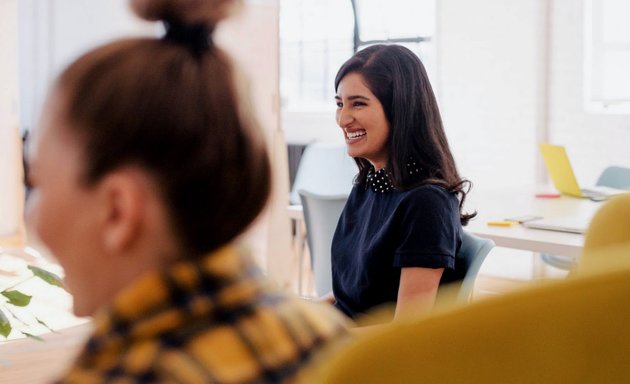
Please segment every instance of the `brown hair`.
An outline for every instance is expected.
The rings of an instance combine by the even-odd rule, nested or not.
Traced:
[[[147,170],[157,182],[171,218],[173,229],[188,253],[199,256],[228,242],[244,231],[264,207],[270,191],[270,166],[261,133],[241,106],[230,61],[211,41],[199,55],[189,46],[168,39],[136,38],[118,41],[100,47],[80,57],[61,74],[56,85],[66,106],[67,118],[85,144],[85,183],[92,185],[109,172],[127,164],[138,165]],[[224,0],[132,0],[132,6],[139,15],[148,19],[176,22],[182,25],[205,23],[209,33],[234,1]],[[191,11],[196,17],[188,17]]]
[[[477,213],[468,214],[461,212],[466,196],[471,186],[471,182],[459,176],[443,127],[437,102],[424,67],[419,58],[407,48],[397,45],[373,45],[358,52],[343,64],[335,77],[335,91],[343,78],[350,73],[357,73],[362,76],[371,92],[378,98],[382,105],[390,127],[387,170],[394,186],[405,191],[421,184],[433,184],[441,186],[456,194],[459,198],[460,220],[463,226]],[[357,183],[364,183],[371,165],[365,158],[354,158],[359,168]],[[419,170],[409,169],[408,163],[416,163],[413,167]]]

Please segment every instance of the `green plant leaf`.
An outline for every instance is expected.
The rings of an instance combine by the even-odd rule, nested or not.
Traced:
[[[36,318],[37,323],[38,323],[46,328],[50,331],[54,333],[58,333],[58,332],[48,326],[45,322],[40,319],[36,317],[35,320]]]
[[[57,286],[63,289],[65,289],[61,278],[53,273],[38,267],[34,266],[28,266],[28,269],[32,271],[34,275],[38,277],[47,283],[51,285]]]
[[[44,341],[44,339],[36,335],[31,334],[27,332],[21,331],[22,334],[30,338],[34,339],[38,341]]]
[[[25,326],[29,326],[29,324],[22,319],[13,312],[10,308],[5,306],[4,308],[6,312],[8,312],[14,319],[18,321]]]
[[[4,291],[0,292],[0,294],[8,299],[8,303],[15,306],[21,307],[25,307],[30,303],[32,296],[27,295],[21,292],[16,290],[10,291]]]
[[[7,317],[1,309],[0,312],[0,335],[4,336],[6,338],[11,333],[12,327],[10,322]]]

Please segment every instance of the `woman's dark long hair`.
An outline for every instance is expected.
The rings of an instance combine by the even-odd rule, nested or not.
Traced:
[[[407,48],[397,45],[373,45],[358,52],[341,66],[335,79],[335,91],[343,78],[350,73],[357,73],[362,76],[368,87],[381,103],[390,126],[387,170],[393,184],[397,189],[406,190],[425,184],[439,185],[456,194],[459,198],[460,220],[463,226],[477,213],[461,213],[466,196],[470,189],[471,182],[459,176],[444,130],[437,102],[424,67],[419,58]],[[368,160],[361,158],[354,158],[359,168],[357,183],[364,184],[371,166]],[[407,165],[411,162],[416,164],[411,170]],[[416,169],[420,172],[409,172]]]

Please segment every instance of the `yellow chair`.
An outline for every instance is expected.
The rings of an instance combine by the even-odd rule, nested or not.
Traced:
[[[625,242],[630,242],[630,194],[624,194],[612,198],[599,209],[593,218],[585,237],[585,250],[589,250],[595,248]]]
[[[379,332],[358,338],[328,362],[318,382],[334,384],[349,383],[597,383],[628,382],[630,375],[630,268],[615,272],[579,277],[479,302],[444,313],[413,321],[394,323]]]
[[[630,195],[611,199],[596,215],[586,237],[583,269],[576,275],[565,280],[535,286],[528,289],[477,302],[467,306],[434,313],[427,317],[393,323],[377,331],[354,340],[327,363],[316,382],[335,384],[340,383],[616,383],[630,382]]]
[[[623,268],[624,265],[630,265],[630,254],[626,255],[617,249],[630,243],[630,194],[626,195],[622,195],[611,198],[595,215],[592,220],[585,237],[584,249],[581,256],[581,262],[577,270],[577,274],[595,272],[608,269]]]

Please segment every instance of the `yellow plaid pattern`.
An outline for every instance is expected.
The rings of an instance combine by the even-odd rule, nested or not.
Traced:
[[[231,245],[198,260],[178,263],[167,271],[147,275],[119,294],[110,307],[95,318],[95,330],[76,362],[60,383],[230,383],[265,383],[296,382],[317,355],[321,355],[323,350],[346,335],[346,320],[331,307],[291,297],[272,287],[246,254]]]

